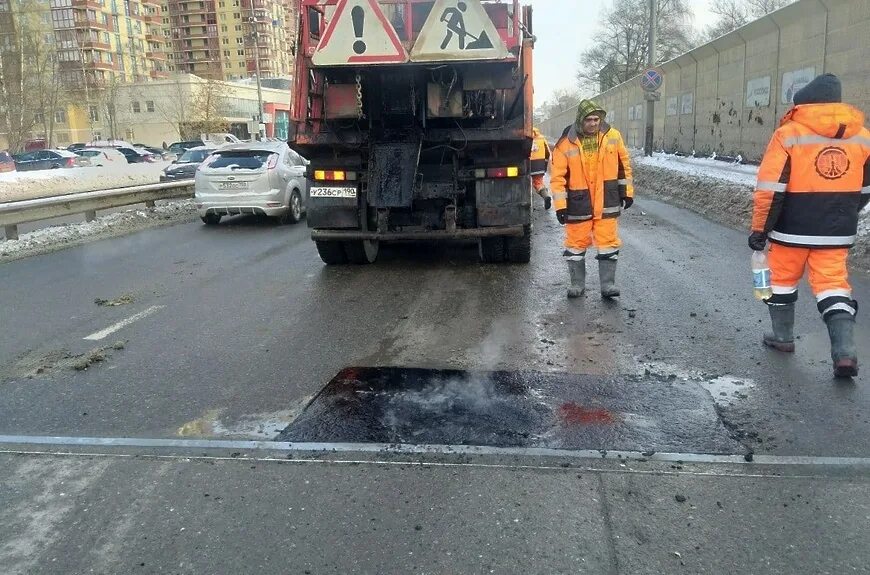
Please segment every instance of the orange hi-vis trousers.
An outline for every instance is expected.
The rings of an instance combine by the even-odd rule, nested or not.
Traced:
[[[852,299],[852,291],[848,279],[847,262],[848,248],[812,248],[792,247],[771,242],[769,252],[769,263],[771,271],[771,282],[773,295],[765,302],[771,306],[792,304],[798,300],[798,285],[807,267],[809,268],[809,283],[817,302],[818,309],[824,319],[831,315],[839,313],[848,313],[854,316],[857,312],[857,302]]]
[[[601,219],[592,219],[585,221],[568,223],[565,225],[566,233],[565,247],[569,253],[578,254],[586,251],[589,247],[594,245],[598,250],[600,255],[618,252],[622,244],[618,235],[618,220],[614,218],[603,218]]]

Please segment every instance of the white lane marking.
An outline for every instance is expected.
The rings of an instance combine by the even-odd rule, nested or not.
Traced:
[[[158,305],[146,309],[143,311],[130,317],[120,321],[102,330],[98,331],[83,338],[84,340],[98,341],[139,320],[144,318],[165,307],[166,306]]]
[[[374,443],[299,443],[253,440],[170,439],[150,438],[110,438],[92,437],[0,435],[0,445],[20,444],[70,446],[223,449],[244,449],[283,452],[379,453],[384,454],[492,455],[497,456],[531,456],[605,460],[629,463],[639,459],[656,462],[740,464],[748,465],[845,466],[870,466],[870,457],[804,456],[783,456],[754,454],[751,462],[746,461],[744,455],[658,452],[644,456],[642,452],[635,451],[587,450],[574,450],[549,448],[493,447],[487,446],[388,444]]]

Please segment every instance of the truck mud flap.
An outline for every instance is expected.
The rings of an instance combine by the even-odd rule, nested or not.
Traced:
[[[527,177],[501,180],[480,180],[476,182],[477,200],[477,223],[481,226],[508,226],[529,224],[531,216],[531,194],[530,187]]]
[[[411,207],[413,199],[413,187],[419,161],[422,141],[418,140],[414,142],[387,143],[376,144],[372,146],[369,174],[368,205],[378,208]]]

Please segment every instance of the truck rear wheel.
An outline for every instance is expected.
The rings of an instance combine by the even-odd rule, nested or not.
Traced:
[[[347,263],[347,257],[342,242],[317,240],[315,243],[319,254],[323,262],[329,265],[338,265]]]
[[[528,263],[531,258],[531,233],[527,229],[523,236],[519,237],[509,237],[505,238],[505,256],[507,261],[515,263]]]
[[[505,261],[505,245],[504,238],[500,237],[479,238],[479,252],[480,260],[485,263],[500,263]]]
[[[345,252],[350,263],[362,265],[374,263],[377,258],[379,250],[379,244],[377,241],[365,240],[351,241],[345,242]]]

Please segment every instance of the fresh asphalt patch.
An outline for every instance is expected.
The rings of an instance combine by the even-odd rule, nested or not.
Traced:
[[[316,395],[297,418],[276,437],[275,441],[323,443],[368,443],[424,445],[472,445],[498,447],[531,447],[582,450],[622,450],[720,454],[746,453],[746,448],[734,439],[718,415],[714,400],[703,381],[668,378],[651,374],[614,376],[516,371],[481,372],[383,367],[344,368]]]

